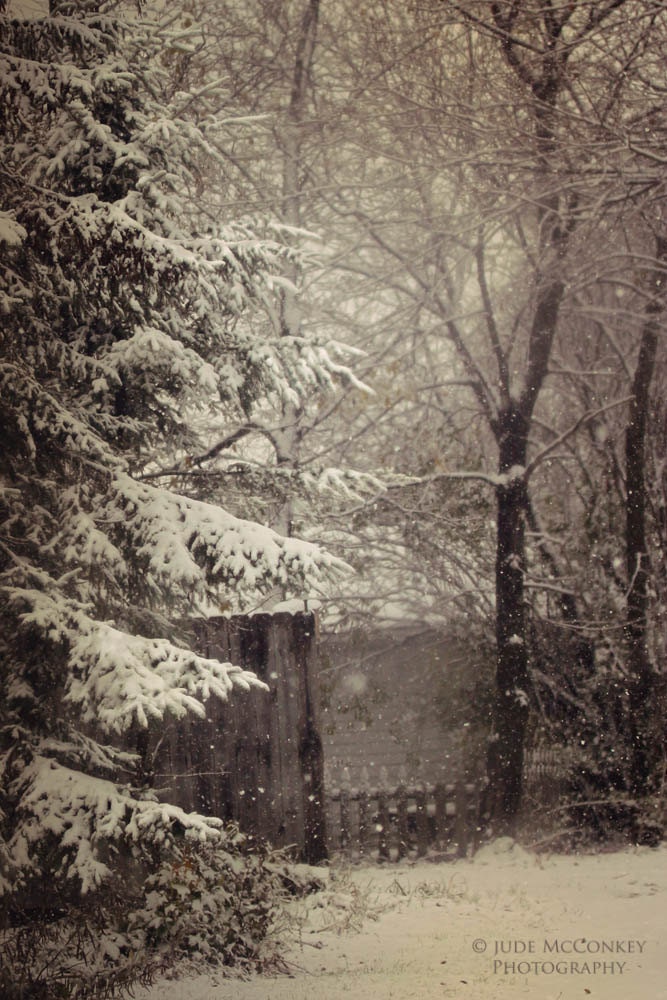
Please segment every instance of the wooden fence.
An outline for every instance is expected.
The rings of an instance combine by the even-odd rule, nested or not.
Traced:
[[[234,689],[227,704],[213,699],[207,703],[207,719],[187,718],[173,724],[163,732],[156,764],[156,784],[166,798],[181,807],[236,821],[245,833],[268,841],[275,847],[294,847],[300,858],[315,864],[327,855],[323,795],[322,745],[316,722],[317,697],[315,664],[316,648],[316,621],[313,613],[285,614],[211,618],[193,624],[196,646],[203,655],[252,670],[268,685],[269,691]]]
[[[196,646],[204,655],[251,669],[268,685],[269,691],[233,692],[229,704],[209,701],[206,720],[191,718],[177,721],[158,734],[159,749],[155,759],[156,784],[166,799],[187,809],[236,821],[244,832],[278,847],[293,846],[302,859],[315,864],[339,852],[351,857],[393,861],[410,856],[425,856],[430,850],[464,858],[478,846],[479,787],[471,781],[461,780],[425,785],[391,784],[382,766],[376,778],[365,777],[355,786],[324,789],[322,740],[319,733],[317,673],[317,620],[312,613],[209,618],[194,625]],[[531,808],[558,795],[568,752],[559,747],[528,751],[524,775],[526,800]]]
[[[412,787],[400,786],[393,789],[335,789],[326,797],[328,841],[332,852],[340,852],[352,857],[374,859],[382,861],[397,861],[409,856],[424,856],[431,850],[463,857],[476,848],[477,836],[478,787],[474,784],[460,781],[454,784],[423,785]]]
[[[563,746],[551,746],[547,745],[528,749],[525,758],[523,778],[523,810],[530,812],[555,806],[558,802],[565,786],[568,770],[572,765],[574,748]]]

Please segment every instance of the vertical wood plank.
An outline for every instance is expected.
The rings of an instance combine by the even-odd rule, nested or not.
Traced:
[[[438,845],[442,850],[447,848],[449,840],[449,824],[447,814],[447,794],[445,785],[442,782],[436,785],[434,794],[435,804],[436,826],[436,837]]]
[[[339,798],[340,808],[339,841],[341,850],[346,851],[349,847],[351,838],[350,825],[350,795],[348,789],[341,789]]]
[[[409,851],[409,840],[408,813],[407,790],[403,785],[398,788],[396,795],[397,821],[398,845],[398,859],[406,857]]]
[[[460,779],[456,782],[455,791],[455,805],[456,811],[454,829],[454,837],[457,847],[456,852],[458,858],[463,858],[467,857],[469,832],[469,801],[465,779]]]
[[[293,616],[291,623],[294,637],[295,667],[299,676],[299,725],[300,731],[299,758],[303,813],[302,857],[307,863],[316,864],[326,860],[327,856],[324,798],[324,769],[322,741],[320,735],[317,714],[319,701],[317,685],[316,658],[316,620],[312,614],[298,614]]]
[[[273,776],[276,799],[280,804],[279,817],[280,825],[279,830],[281,846],[295,845],[300,852],[303,845],[303,828],[304,820],[302,786],[299,762],[299,677],[293,668],[294,650],[291,629],[285,626],[292,621],[290,615],[281,614],[274,616],[272,626],[272,640],[269,645],[269,666],[272,688],[275,692],[274,710],[277,727],[277,740],[274,749],[275,766],[273,770]],[[267,631],[271,624],[269,616],[258,616],[266,619]]]
[[[368,794],[366,790],[360,790],[358,804],[358,827],[359,851],[362,858],[367,852],[369,828],[369,815]]]
[[[386,796],[381,793],[378,796],[378,831],[378,859],[382,861],[388,861],[390,857],[389,846],[389,829],[390,819]]]
[[[429,842],[429,837],[426,790],[422,786],[416,790],[415,797],[417,808],[416,818],[417,850],[418,856],[422,857],[427,853]]]

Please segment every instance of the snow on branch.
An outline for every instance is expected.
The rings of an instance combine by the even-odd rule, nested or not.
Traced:
[[[212,504],[187,498],[176,493],[137,482],[124,474],[113,480],[107,504],[108,515],[118,520],[120,530],[126,534],[151,580],[160,587],[183,596],[205,598],[210,583],[233,587],[239,606],[251,606],[262,591],[277,585],[288,586],[295,578],[310,590],[349,570],[345,563],[314,545],[295,538],[285,538],[263,525],[238,518]]]
[[[19,246],[27,237],[27,232],[24,227],[17,222],[14,213],[0,211],[0,244],[5,244],[5,246]]]
[[[182,717],[188,712],[204,717],[202,702],[213,696],[226,701],[234,685],[248,691],[252,687],[266,687],[253,674],[237,666],[200,656],[165,639],[131,635],[105,622],[95,621],[83,606],[58,594],[53,596],[40,590],[15,588],[10,595],[10,602],[18,611],[19,627],[37,630],[52,642],[64,645],[69,667],[64,694],[66,700],[78,706],[84,723],[93,723],[103,731],[120,733],[128,730],[134,723],[146,728],[150,719],[161,720],[167,715]]]
[[[374,496],[383,493],[386,484],[378,477],[370,473],[358,472],[356,470],[327,467],[314,474],[304,471],[301,477],[305,484],[318,492],[354,500],[365,500],[369,495]]]
[[[340,359],[356,353],[334,339],[321,343],[304,336],[283,336],[277,340],[258,342],[249,351],[251,360],[262,374],[268,390],[275,393],[288,405],[299,406],[315,389],[333,393],[337,383],[356,389],[369,395],[374,395],[373,390],[356,376],[350,367]]]
[[[188,712],[204,717],[206,712],[201,703],[213,696],[226,701],[234,686],[247,690],[253,687],[266,688],[252,673],[232,664],[202,657],[191,651],[174,645],[168,639],[133,636],[103,623],[94,622],[88,634],[74,634],[71,639],[70,659],[72,675],[67,694],[68,700],[81,706],[84,722],[95,722],[105,730],[126,731],[134,721],[146,728],[150,718],[161,720],[167,713],[180,718]]]
[[[37,456],[38,448],[36,438],[47,439],[51,450],[66,451],[71,455],[78,455],[93,463],[115,465],[119,461],[112,449],[91,427],[87,413],[79,415],[73,405],[68,408],[53,393],[42,387],[25,365],[4,360],[0,365],[0,394],[3,417],[5,421],[23,441],[24,452],[33,459]]]
[[[16,831],[8,845],[15,872],[28,875],[39,867],[35,857],[46,832],[55,839],[62,855],[61,869],[56,876],[79,880],[83,894],[97,887],[112,873],[101,857],[106,844],[120,842],[165,845],[177,831],[188,838],[201,842],[218,839],[222,820],[186,813],[178,807],[148,799],[137,800],[127,787],[119,786],[108,780],[74,771],[49,758],[36,755],[20,776],[22,791],[19,820]]]
[[[106,531],[96,525],[94,519],[82,507],[78,488],[63,491],[60,507],[58,511],[59,530],[46,547],[65,563],[83,570],[88,577],[94,575],[96,583],[103,578],[111,591],[127,585],[128,565],[122,554],[109,537]]]
[[[41,739],[37,748],[38,752],[67,766],[73,766],[77,769],[98,773],[103,772],[112,777],[116,777],[122,771],[134,775],[141,756],[133,751],[123,750],[108,744],[102,744],[81,732],[71,731],[66,740],[49,737]]]
[[[207,397],[201,397],[201,392],[215,393],[218,388],[218,380],[213,366],[205,362],[196,351],[189,348],[169,334],[153,327],[141,327],[136,329],[131,337],[117,342],[110,348],[109,355],[121,370],[150,370],[153,378],[159,374],[171,379],[177,379],[182,385],[190,387],[193,400],[201,399],[201,406],[205,405]],[[193,387],[200,391],[199,395],[191,391]]]

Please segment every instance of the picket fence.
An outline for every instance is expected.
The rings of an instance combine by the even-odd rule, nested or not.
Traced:
[[[328,852],[358,859],[363,858],[389,862],[408,857],[420,857],[435,852],[457,857],[465,857],[475,852],[480,843],[479,808],[481,782],[462,779],[435,784],[398,785],[393,788],[384,783],[377,788],[366,782],[364,788],[353,788],[350,784],[328,791],[325,796]],[[527,749],[524,770],[525,803],[530,810],[552,805],[559,797],[570,751],[560,747],[541,747]]]
[[[327,823],[327,840],[331,854],[340,853],[352,858],[364,858],[390,862],[413,856],[420,857],[434,851],[464,857],[476,849],[477,835],[478,786],[462,780],[451,784],[401,786],[391,789],[364,789],[342,788],[333,789],[326,797]]]

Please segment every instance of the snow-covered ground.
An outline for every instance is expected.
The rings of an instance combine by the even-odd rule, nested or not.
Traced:
[[[326,890],[293,903],[289,923],[292,942],[283,954],[291,970],[286,976],[257,976],[245,981],[207,974],[158,983],[151,990],[136,991],[140,1000],[400,1000],[539,998],[543,1000],[603,1000],[663,1000],[667,993],[667,846],[591,855],[557,856],[531,855],[505,839],[484,847],[472,861],[404,863],[381,867],[331,868]]]

